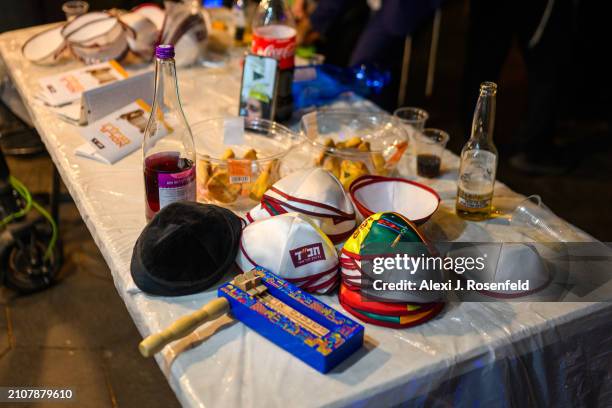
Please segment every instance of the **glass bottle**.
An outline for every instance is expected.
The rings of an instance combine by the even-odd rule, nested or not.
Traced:
[[[143,152],[143,165],[145,185],[146,205],[146,217],[149,221],[156,213],[167,205],[177,201],[196,201],[195,151],[192,133],[182,109],[179,95],[174,57],[174,47],[170,45],[159,45],[156,49],[156,61],[155,92],[152,110],[144,133]]]
[[[480,87],[480,93],[473,119],[470,139],[462,149],[458,181],[458,189],[456,203],[456,211],[459,216],[466,219],[476,221],[484,220],[490,216],[492,209],[492,201],[498,161],[498,152],[493,142],[493,134],[495,117],[497,85],[492,82],[483,82]]]
[[[276,99],[275,120],[280,121],[288,120],[291,116],[293,111],[293,104],[292,87],[294,71],[296,40],[297,33],[296,24],[289,8],[284,0],[262,0],[256,10],[252,23],[252,41],[251,50],[253,54],[273,57],[279,61],[279,75]]]
[[[242,46],[244,42],[246,24],[245,7],[245,0],[234,0],[232,9],[232,13],[235,27],[234,36],[234,41],[237,46]]]

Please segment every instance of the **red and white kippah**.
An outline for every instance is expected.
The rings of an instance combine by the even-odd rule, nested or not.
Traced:
[[[411,180],[373,175],[365,175],[354,181],[350,186],[349,193],[358,212],[365,218],[379,212],[396,212],[402,215],[415,224],[420,225],[427,221],[437,211],[441,199],[437,192],[429,187]]]
[[[346,240],[356,226],[356,215],[350,197],[344,190],[341,183],[329,172],[321,168],[314,168],[295,172],[281,179],[269,189],[263,197],[261,203],[246,214],[247,222],[271,217],[289,212],[296,212],[307,215],[330,239],[335,245]]]
[[[297,213],[289,213],[256,221],[246,227],[243,231],[236,263],[243,272],[250,270],[256,266],[260,266],[303,289],[307,291],[322,294],[330,291],[336,286],[339,280],[339,261],[335,247],[329,239],[307,216]]]

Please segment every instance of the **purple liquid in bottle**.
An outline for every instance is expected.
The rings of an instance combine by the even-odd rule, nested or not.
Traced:
[[[145,161],[144,173],[146,197],[146,217],[148,221],[162,208],[166,205],[172,202],[185,200],[192,201],[195,194],[195,170],[193,162],[188,159],[179,157],[178,153],[167,152],[151,155]]]
[[[157,112],[150,117],[145,132],[143,145],[145,193],[145,213],[147,220],[151,219],[154,215],[166,206],[177,201],[196,201],[195,157],[193,140],[189,126],[183,113],[178,93],[177,81],[174,60],[174,47],[170,45],[161,45],[156,48],[156,74],[155,97],[152,112]],[[167,124],[171,117],[172,128]]]

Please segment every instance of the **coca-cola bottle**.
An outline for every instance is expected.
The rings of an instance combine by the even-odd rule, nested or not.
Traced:
[[[290,119],[293,109],[292,87],[296,41],[296,33],[295,22],[291,13],[284,0],[262,0],[255,13],[252,25],[252,53],[260,55],[273,57],[279,61],[279,81],[277,91],[275,120],[282,121]]]

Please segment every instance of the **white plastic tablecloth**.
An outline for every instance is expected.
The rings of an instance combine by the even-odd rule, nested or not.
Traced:
[[[319,373],[241,324],[225,319],[206,325],[189,337],[166,348],[156,359],[182,404],[196,407],[303,406],[343,406],[351,404],[385,406],[406,402],[416,405],[429,405],[456,403],[509,405],[530,402],[548,405],[584,403],[590,398],[610,398],[610,364],[612,308],[608,303],[464,303],[448,305],[437,319],[415,328],[396,330],[366,325],[366,346],[326,376]],[[214,290],[195,295],[176,298],[153,297],[127,290],[132,286],[129,267],[133,245],[145,224],[141,155],[137,152],[112,166],[75,156],[74,149],[84,142],[75,126],[62,121],[33,98],[38,78],[77,67],[76,61],[50,67],[35,66],[23,59],[20,50],[22,43],[40,27],[3,34],[0,38],[0,52],[8,72],[27,107],[35,125],[92,235],[110,268],[116,287],[143,337],[162,329],[179,317],[196,309],[216,296]],[[192,123],[204,117],[235,114],[240,80],[238,66],[226,70],[197,68],[179,70],[180,87],[187,116]],[[444,158],[445,175],[440,180],[428,181],[444,198],[440,210],[425,226],[425,233],[435,240],[500,241],[514,238],[509,227],[494,223],[473,223],[460,220],[453,213],[457,157],[448,152]],[[499,182],[496,186],[496,206],[509,209],[521,198]],[[321,296],[322,300],[342,311],[335,296]]]

